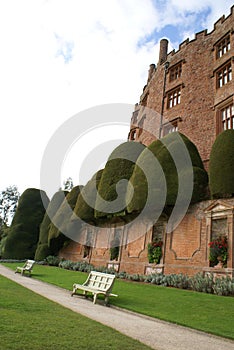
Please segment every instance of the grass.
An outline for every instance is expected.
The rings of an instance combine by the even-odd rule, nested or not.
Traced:
[[[34,293],[31,291],[4,277],[0,276],[0,301],[1,331],[0,350],[46,350],[57,349],[55,350],[90,349],[119,350],[119,349],[142,350],[146,350],[150,348],[141,343],[130,338],[108,327],[102,325],[81,315],[71,311]]]
[[[224,337],[234,339],[234,335],[233,331],[234,327],[234,301],[232,297],[225,297],[179,289],[169,288],[136,282],[131,282],[120,280],[116,280],[113,291],[120,296],[117,298],[110,298],[111,304],[123,308],[143,314],[196,329]],[[86,278],[87,274],[79,272],[66,270],[59,268],[46,266],[36,265],[33,271],[33,278],[54,284],[67,289],[71,290],[73,283],[83,283]],[[14,269],[17,264],[3,264]]]

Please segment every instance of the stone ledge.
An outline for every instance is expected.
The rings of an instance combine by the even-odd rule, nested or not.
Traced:
[[[210,267],[206,267],[202,269],[205,276],[206,275],[213,274],[215,278],[216,277],[223,277],[228,276],[232,278],[233,276],[234,278],[234,269],[232,268],[224,268]]]

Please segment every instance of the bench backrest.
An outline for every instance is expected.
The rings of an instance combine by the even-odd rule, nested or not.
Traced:
[[[111,274],[101,273],[102,272],[91,271],[84,285],[87,286],[106,292],[111,290],[112,289],[115,278],[115,275]]]
[[[22,267],[26,270],[31,270],[35,262],[34,260],[27,260],[24,266]]]

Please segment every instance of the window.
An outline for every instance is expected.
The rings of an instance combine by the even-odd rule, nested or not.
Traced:
[[[136,140],[137,134],[136,129],[132,129],[134,130],[131,130],[129,136],[129,140],[133,141]]]
[[[168,125],[164,127],[164,135],[166,135],[170,133],[178,131],[178,129],[177,122],[175,125],[171,124]]]
[[[179,117],[177,117],[176,120],[173,120],[164,124],[163,127],[163,136],[167,135],[173,132],[178,131],[178,121],[182,119]]]
[[[217,71],[216,76],[217,88],[221,88],[222,86],[226,84],[230,81],[232,80],[232,69],[231,62],[229,62],[220,69]]]
[[[182,70],[182,64],[180,61],[180,63],[170,68],[169,73],[169,80],[170,82],[173,81],[177,79],[181,76]]]
[[[110,260],[118,260],[119,256],[120,246],[122,233],[122,229],[120,228],[115,228],[115,230],[112,241],[110,243]]]
[[[234,129],[234,104],[231,104],[226,107],[220,110],[221,113],[222,131],[225,130],[230,129]]]
[[[220,58],[230,50],[230,35],[227,35],[226,37],[216,44],[216,57],[217,59]]]
[[[83,257],[84,258],[85,258],[89,257],[91,250],[92,245],[93,247],[93,234],[92,230],[87,230],[86,235],[86,241],[84,246]]]
[[[179,88],[181,87],[177,88],[169,92],[168,91],[167,100],[167,108],[171,108],[179,104],[180,104],[181,96],[181,88]]]

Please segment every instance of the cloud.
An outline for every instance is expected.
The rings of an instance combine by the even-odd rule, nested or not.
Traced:
[[[62,57],[64,61],[64,63],[68,63],[72,60],[73,56],[72,52],[74,47],[74,45],[73,41],[67,41],[55,33],[55,35],[54,33],[56,39],[58,48],[56,53],[55,57]]]

